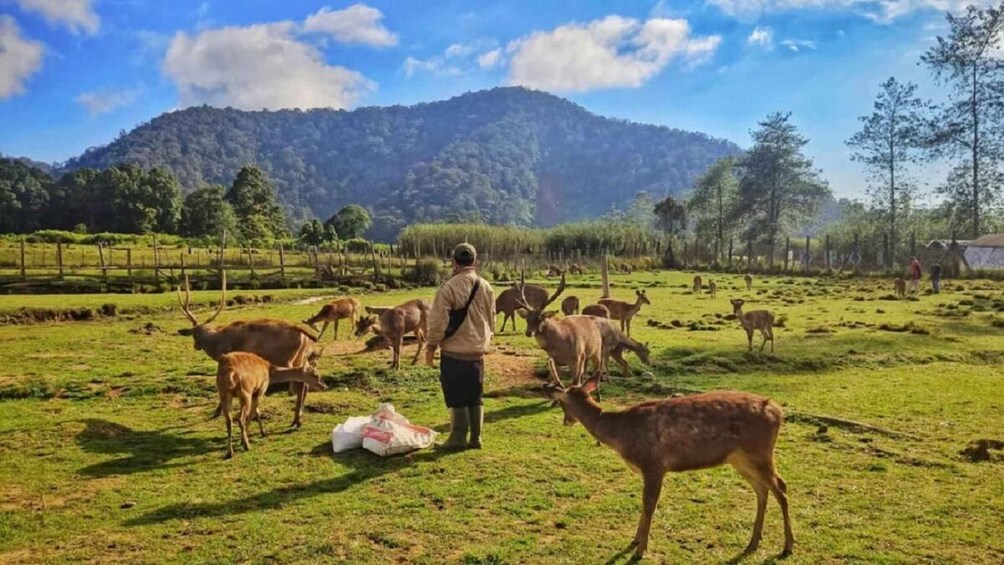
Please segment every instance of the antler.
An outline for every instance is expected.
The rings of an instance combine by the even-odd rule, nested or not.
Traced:
[[[189,320],[193,326],[198,326],[199,324],[196,317],[191,312],[189,308],[190,302],[190,285],[187,273],[184,276],[186,292],[184,299],[181,293],[181,285],[178,286],[177,290],[179,301],[183,313]]]
[[[521,270],[521,277],[519,282],[516,287],[519,291],[519,295],[516,299],[517,306],[518,306],[527,310],[535,310],[528,302],[525,296],[525,271]]]
[[[541,312],[549,305],[564,291],[566,286],[565,275],[566,274],[562,273],[560,281],[558,288],[551,297],[544,302],[540,307]]]
[[[220,303],[215,313],[203,323],[206,324],[210,323],[216,319],[219,315],[225,309],[226,303],[226,275],[225,270],[221,270],[221,296]]]

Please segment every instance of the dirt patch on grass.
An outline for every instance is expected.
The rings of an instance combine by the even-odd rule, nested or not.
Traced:
[[[981,439],[973,441],[959,452],[966,459],[973,462],[984,462],[988,461],[999,462],[1004,462],[1004,441],[992,439]]]

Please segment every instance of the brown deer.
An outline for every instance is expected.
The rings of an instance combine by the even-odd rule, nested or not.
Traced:
[[[546,274],[547,278],[559,276],[563,274],[563,270],[558,266],[553,264],[548,266],[548,270],[547,270]]]
[[[695,275],[693,279],[693,291],[695,294],[701,291],[703,285],[703,281],[701,275]]]
[[[405,334],[414,333],[418,346],[412,364],[417,363],[425,342],[425,335],[427,331],[428,315],[431,306],[428,301],[421,299],[415,299],[385,311],[377,318],[373,316],[366,316],[359,319],[356,324],[355,336],[364,336],[368,331],[381,336],[391,345],[393,352],[391,369],[400,369],[400,356]]]
[[[709,293],[712,299],[716,298],[717,290],[717,285],[715,281],[713,280],[709,280],[708,285]]]
[[[548,355],[548,367],[551,378],[557,383],[561,383],[558,373],[558,366],[565,365],[569,367],[574,382],[579,385],[586,370],[587,362],[592,362],[594,367],[602,368],[602,337],[594,317],[573,315],[560,319],[554,319],[555,311],[544,311],[565,289],[565,278],[563,274],[558,289],[539,306],[532,305],[522,293],[523,283],[519,285],[520,294],[518,314],[527,320],[526,337],[534,337],[539,345]]]
[[[573,263],[568,268],[568,272],[573,275],[580,275],[584,274],[584,270],[579,264]]]
[[[517,331],[516,324],[516,312],[520,307],[519,305],[520,291],[517,287],[519,283],[514,283],[511,288],[506,289],[500,293],[496,298],[496,312],[504,314],[500,332],[504,332],[506,327],[507,321],[512,320],[512,327],[514,332]],[[525,285],[523,292],[527,301],[531,306],[538,307],[548,298],[548,291],[542,287],[534,285]]]
[[[631,377],[632,373],[629,365],[623,357],[624,352],[628,350],[633,351],[645,365],[649,365],[650,350],[647,343],[643,344],[629,337],[615,327],[608,320],[597,317],[594,318],[600,330],[603,344],[603,366],[597,368],[597,372],[605,373],[609,364],[610,356],[621,366],[623,377]]]
[[[561,309],[562,313],[566,316],[575,315],[579,313],[580,303],[578,298],[574,296],[568,296],[562,301],[561,305]]]
[[[746,286],[747,291],[749,292],[752,290],[753,278],[750,274],[747,273],[744,277],[744,281]]]
[[[271,383],[295,382],[315,390],[323,390],[327,388],[321,379],[316,367],[309,364],[295,368],[275,366],[256,354],[247,352],[230,352],[221,356],[218,363],[216,384],[219,397],[219,402],[213,417],[224,414],[227,430],[227,458],[233,458],[231,402],[235,396],[239,399],[240,411],[238,418],[242,445],[246,451],[250,448],[247,430],[247,426],[252,418],[258,421],[261,436],[265,438],[265,433],[257,405]]]
[[[323,321],[323,326],[320,330],[317,339],[320,340],[330,323],[334,323],[334,340],[338,340],[339,323],[341,319],[349,319],[351,324],[354,326],[361,307],[360,303],[357,299],[349,297],[341,297],[323,306],[315,316],[303,321],[303,323],[318,332],[317,323]]]
[[[640,311],[642,305],[651,304],[644,290],[636,291],[636,301],[633,303],[610,299],[600,299],[598,302],[608,308],[610,319],[619,320],[621,329],[623,331],[630,335],[630,327],[632,318]]]
[[[608,308],[602,304],[592,304],[584,307],[581,312],[582,315],[588,315],[603,318],[610,318],[610,312]]]
[[[894,289],[896,297],[904,298],[906,295],[906,282],[902,277],[894,279]]]
[[[317,339],[306,330],[283,320],[265,319],[233,322],[222,327],[212,323],[226,307],[226,272],[221,273],[221,295],[219,307],[208,319],[200,323],[190,309],[191,296],[189,278],[185,275],[185,293],[182,297],[181,286],[177,290],[182,312],[191,323],[193,328],[179,330],[178,334],[194,336],[194,349],[203,351],[216,362],[222,355],[235,351],[253,352],[278,367],[301,366],[305,363],[316,363],[316,356],[312,352]],[[299,383],[292,383],[290,389],[298,395],[292,427],[300,428],[302,424],[302,415],[307,389]]]
[[[598,378],[594,377],[581,386],[567,389],[551,386],[545,388],[547,396],[562,406],[566,426],[579,421],[594,438],[613,449],[633,469],[641,473],[643,480],[643,507],[640,520],[632,544],[639,559],[646,552],[652,518],[659,500],[665,473],[704,469],[729,464],[753,487],[757,498],[757,511],[751,539],[745,550],[746,555],[755,551],[761,539],[768,494],[772,493],[781,508],[785,538],[783,557],[792,553],[794,543],[786,494],[787,486],[776,470],[774,451],[784,413],[777,403],[765,397],[735,391],[717,391],[692,396],[649,401],[618,411],[606,411],[589,395],[598,385]]]
[[[772,313],[766,310],[756,310],[745,313],[741,310],[745,302],[741,299],[732,299],[731,302],[733,306],[734,313],[740,322],[748,337],[749,351],[752,351],[752,341],[754,331],[759,330],[763,339],[760,350],[762,352],[767,341],[771,340],[771,351],[773,354],[774,348],[774,338],[773,334],[774,318]]]

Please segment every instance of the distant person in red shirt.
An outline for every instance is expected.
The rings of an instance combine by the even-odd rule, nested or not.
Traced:
[[[910,285],[909,287],[910,291],[915,293],[919,292],[919,283],[922,276],[922,265],[916,257],[912,257],[910,263],[909,270],[910,268]]]

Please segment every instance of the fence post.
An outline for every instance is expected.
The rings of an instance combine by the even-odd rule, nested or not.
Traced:
[[[832,265],[830,259],[830,236],[828,233],[825,237],[825,249],[824,251],[825,255],[824,259],[827,270],[832,270]]]
[[[102,273],[103,278],[107,283],[107,271],[104,253],[103,245],[99,242],[97,246],[98,246],[100,266]]]
[[[916,245],[916,235],[915,231],[911,231],[911,238],[910,242],[911,248],[911,254],[912,258],[917,256]]]
[[[751,272],[753,257],[753,237],[751,233],[748,240],[747,259],[747,273]]]
[[[730,270],[733,265],[733,250],[734,238],[730,237],[729,243],[728,262],[728,266]]]
[[[56,255],[58,271],[58,277],[61,281],[64,276],[62,245],[61,241],[57,241],[57,250]]]
[[[22,236],[20,242],[20,275],[22,279],[27,279],[26,275],[25,244],[25,238],[26,237]]]
[[[784,270],[789,273],[789,267],[790,245],[790,237],[786,235],[786,240],[784,260]]]
[[[127,268],[127,275],[131,283],[132,281],[132,274],[133,276],[132,269],[132,248],[126,248]]]
[[[380,269],[375,252],[375,247],[374,243],[370,240],[369,244],[374,273],[373,276],[374,282],[379,281]]]
[[[806,236],[805,245],[805,253],[804,257],[805,261],[803,261],[803,269],[807,274],[809,267],[810,245],[810,236]]]
[[[610,294],[608,274],[608,264],[607,255],[603,254],[601,258],[601,269],[602,291],[602,298],[609,298]]]
[[[248,262],[250,270],[250,276],[252,279],[255,278],[255,274],[253,257],[252,252],[250,241],[249,240],[247,244]]]
[[[282,242],[280,240],[279,245],[279,250],[280,272],[280,276],[283,283],[285,284],[285,268],[284,247]]]
[[[221,238],[219,258],[219,267],[221,271],[224,267],[225,263],[225,257],[224,259],[225,252],[227,231],[224,227]]]

